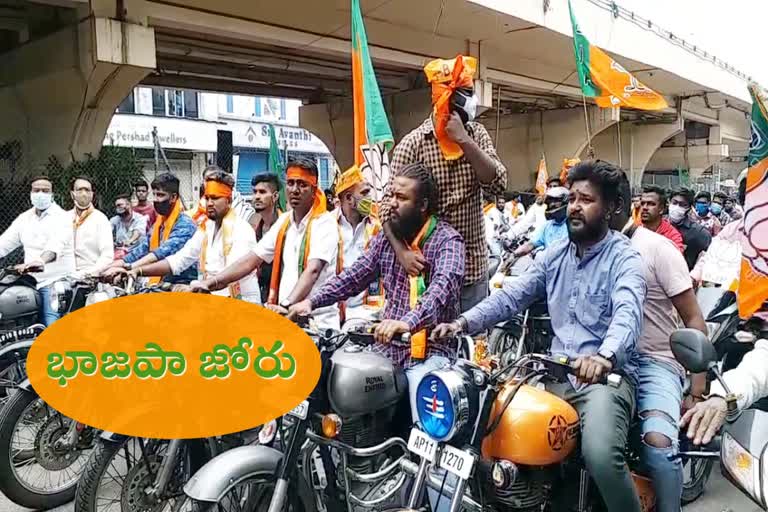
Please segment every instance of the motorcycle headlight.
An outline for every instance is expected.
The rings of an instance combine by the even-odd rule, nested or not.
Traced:
[[[70,288],[68,283],[64,281],[56,281],[53,285],[50,291],[50,301],[52,310],[62,314],[61,308],[64,306],[65,300],[65,295]]]
[[[418,384],[415,396],[418,418],[424,432],[437,441],[448,441],[458,433],[467,424],[469,416],[469,404],[467,386],[462,375],[454,370],[448,369],[433,371],[425,375]]]
[[[763,503],[761,487],[761,474],[759,461],[742,446],[726,431],[722,436],[722,443],[721,452],[722,464],[736,483],[758,503]]]

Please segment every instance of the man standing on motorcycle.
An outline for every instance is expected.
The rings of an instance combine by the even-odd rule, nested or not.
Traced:
[[[37,288],[40,292],[41,298],[40,312],[42,323],[49,325],[59,318],[59,314],[51,306],[50,296],[52,283],[74,272],[75,266],[71,235],[72,223],[66,212],[54,202],[52,181],[47,177],[41,176],[32,179],[30,198],[33,207],[20,214],[0,237],[0,260],[21,246],[24,252],[24,263],[15,267],[19,272],[31,274],[37,282]]]
[[[375,328],[377,350],[391,359],[394,363],[406,368],[411,390],[415,393],[417,381],[429,371],[447,362],[457,350],[439,341],[427,341],[425,331],[458,315],[465,256],[464,242],[458,232],[447,223],[437,218],[438,196],[436,183],[430,171],[421,162],[403,167],[391,181],[392,192],[389,202],[393,232],[402,243],[421,256],[425,262],[425,272],[417,277],[410,277],[398,259],[396,251],[385,235],[379,234],[372,241],[369,249],[350,267],[331,279],[308,299],[294,305],[290,311],[291,315],[307,315],[313,310],[347,299],[362,291],[379,278],[383,280],[386,303],[382,316],[384,320]],[[413,333],[410,342],[392,341],[393,336],[405,333]]]
[[[205,184],[204,197],[206,201],[208,220],[199,227],[192,238],[176,253],[169,256],[164,260],[131,270],[135,276],[163,276],[169,274],[178,275],[188,268],[194,267],[196,263],[204,279],[213,278],[227,266],[253,251],[256,245],[255,232],[249,223],[239,216],[232,207],[232,194],[235,184],[234,178],[229,174],[222,171],[207,174]],[[261,304],[261,298],[256,274],[252,273],[214,294],[239,299],[252,303]],[[175,287],[176,291],[188,291],[188,287],[182,285]]]
[[[125,270],[130,270],[162,260],[179,251],[192,237],[198,226],[182,210],[182,203],[179,193],[180,182],[175,176],[169,173],[164,173],[157,176],[151,183],[154,199],[154,208],[158,215],[149,235],[144,237],[138,246],[131,251],[121,260],[115,260],[111,266],[102,275],[107,278],[115,276]],[[197,269],[195,265],[185,270],[180,276],[168,276],[165,280],[172,283],[189,283],[197,277]]]
[[[567,211],[567,205],[569,192],[567,188],[563,187],[548,188],[546,194],[546,209],[545,214],[547,221],[545,224],[535,231],[530,240],[515,250],[513,254],[515,258],[519,258],[528,254],[539,248],[547,248],[560,240],[567,238],[568,234],[568,229],[566,221]]]
[[[432,335],[437,338],[462,332],[477,333],[519,314],[536,301],[546,298],[555,335],[552,341],[551,353],[571,357],[576,378],[562,384],[548,385],[548,390],[562,397],[577,409],[581,420],[581,448],[586,467],[597,485],[610,512],[640,512],[640,504],[625,458],[628,433],[635,409],[635,391],[638,381],[638,356],[636,350],[642,323],[646,287],[642,261],[626,237],[609,229],[611,218],[622,211],[624,199],[620,197],[621,172],[613,165],[600,160],[583,162],[573,167],[568,177],[570,188],[567,227],[569,237],[550,246],[527,271],[453,322],[439,326]],[[599,383],[611,372],[622,374],[621,382],[611,385]]]
[[[286,174],[286,191],[291,210],[283,214],[256,246],[254,250],[228,266],[215,276],[191,284],[192,291],[219,290],[250,274],[264,262],[276,262],[273,266],[267,307],[284,315],[292,305],[303,300],[335,274],[339,240],[339,229],[335,216],[326,210],[325,196],[318,185],[318,170],[314,161],[304,158],[297,158],[288,162]],[[321,329],[340,329],[339,307],[334,303],[316,312],[314,318]]]
[[[649,473],[656,494],[656,512],[679,512],[683,487],[683,469],[680,460],[673,460],[677,450],[678,430],[686,371],[675,359],[670,346],[670,336],[678,327],[678,316],[686,327],[697,329],[707,335],[707,326],[697,302],[686,263],[681,251],[667,238],[636,224],[630,212],[629,203],[625,202],[622,210],[613,218],[612,227],[629,237],[633,248],[639,252],[643,262],[648,293],[644,304],[643,325],[637,349],[639,353],[639,379],[636,393],[641,439],[640,456]],[[644,190],[641,201],[641,217],[644,223],[648,220],[647,213],[652,202],[656,212],[663,192]],[[706,387],[706,374],[693,376],[689,396],[694,400],[701,400]],[[623,198],[630,198],[630,183],[622,170],[621,194]]]
[[[372,214],[373,201],[371,197],[371,185],[366,182],[362,173],[357,166],[353,166],[342,174],[335,190],[340,206],[336,214],[339,227],[340,241],[339,255],[337,261],[337,274],[353,266],[370,246],[372,240],[381,230],[381,225]],[[342,320],[345,330],[361,323],[369,322],[377,316],[379,301],[381,295],[379,279],[373,281],[369,287],[344,302],[340,302]]]

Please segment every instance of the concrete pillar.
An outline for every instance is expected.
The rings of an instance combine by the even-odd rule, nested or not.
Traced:
[[[642,182],[642,176],[645,169],[652,157],[665,141],[683,131],[683,121],[680,119],[672,123],[645,123],[623,122],[603,131],[593,139],[593,146],[595,150],[595,157],[615,163],[627,171],[632,187],[638,187]],[[579,156],[583,159],[587,157],[586,150]]]
[[[7,121],[0,124],[0,146],[9,145],[18,148],[9,167],[17,172],[33,172],[42,170],[52,155],[65,165],[88,154],[98,155],[108,126],[117,106],[127,95],[156,65],[153,29],[112,19],[92,17],[41,39],[30,42],[0,57],[0,69],[4,70],[0,85],[0,110]]]
[[[508,190],[522,190],[529,189],[535,184],[535,175],[541,156],[545,155],[550,176],[558,175],[564,158],[579,156],[588,145],[587,141],[584,110],[580,108],[548,110],[503,116],[500,122],[498,138],[496,132],[496,117],[489,117],[484,123],[491,136],[495,140],[498,153],[508,170]],[[591,106],[588,110],[591,131],[594,137],[610,126],[614,124],[609,110]]]
[[[351,100],[338,100],[327,103],[304,105],[299,109],[299,125],[320,138],[327,146],[342,171],[354,163],[353,132],[353,106]],[[390,95],[383,98],[384,104],[393,134],[396,142],[409,132],[420,125],[431,113],[431,90],[424,88]]]

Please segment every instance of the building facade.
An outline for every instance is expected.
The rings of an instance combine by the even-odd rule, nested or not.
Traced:
[[[251,180],[254,175],[267,170],[270,141],[269,124],[273,125],[283,161],[292,156],[303,156],[316,160],[320,174],[320,184],[324,189],[330,186],[337,171],[336,163],[325,144],[317,137],[298,126],[300,101],[290,99],[229,95],[197,91],[168,89],[152,87],[137,87],[119,106],[105,137],[104,144],[136,148],[148,181],[169,168],[181,180],[181,194],[186,204],[191,204],[199,195],[203,171],[207,165],[217,162],[217,151],[231,154],[231,169],[236,179],[238,191],[246,195],[251,193]],[[228,139],[231,133],[232,150],[220,144],[220,138]],[[224,160],[229,167],[229,155],[224,155]]]

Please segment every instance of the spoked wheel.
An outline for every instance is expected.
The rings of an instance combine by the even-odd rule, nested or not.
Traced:
[[[135,438],[126,438],[121,441],[112,442],[103,440],[99,442],[87,464],[77,490],[75,505],[75,512],[172,512],[178,510],[184,501],[183,486],[190,477],[190,458],[186,443],[182,443],[174,462],[170,479],[165,489],[154,489],[156,478],[167,453],[169,441],[147,440]]]
[[[3,358],[0,362],[0,407],[3,407],[5,404],[16,391],[17,386],[27,378],[26,369],[26,355],[29,350],[25,348],[16,353]]]
[[[683,484],[682,503],[685,504],[691,503],[698,499],[703,493],[714,464],[714,460],[709,458],[691,458],[683,460],[683,471],[684,479]]]
[[[76,433],[77,439],[74,445],[67,443],[67,437],[72,431],[73,421],[49,407],[33,392],[16,389],[0,413],[0,490],[12,501],[22,506],[34,509],[46,509],[56,507],[72,500],[78,480],[91,450],[93,430],[88,428],[77,428]]]
[[[274,475],[263,474],[244,481],[235,486],[223,497],[219,503],[211,503],[199,502],[189,499],[175,512],[267,512],[275,490]],[[289,486],[284,504],[280,512],[304,512],[305,508],[297,492]]]

